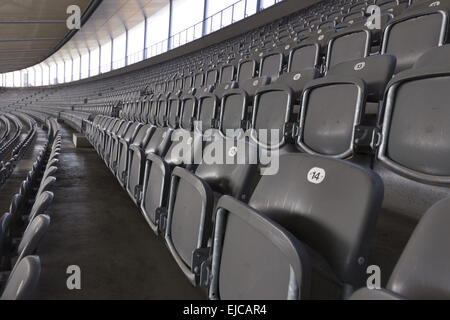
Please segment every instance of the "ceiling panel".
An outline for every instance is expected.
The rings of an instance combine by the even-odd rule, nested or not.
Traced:
[[[93,0],[0,0],[0,73],[26,68],[35,64],[41,61],[50,55],[64,40],[65,36],[69,34],[70,30],[66,27],[66,20],[68,16],[66,12],[68,6],[73,5],[79,5],[82,14],[85,12]]]
[[[67,6],[74,4],[80,5],[83,13],[93,0],[0,0],[0,73],[26,68],[42,61],[62,42],[68,31],[65,24]],[[52,56],[50,60],[69,60],[96,48],[100,45],[104,44],[143,21],[145,17],[149,16],[168,4],[170,0],[103,0],[80,30]],[[18,59],[2,60],[8,58],[9,54]]]

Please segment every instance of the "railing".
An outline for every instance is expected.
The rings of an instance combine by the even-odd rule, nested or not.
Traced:
[[[95,75],[101,74],[127,66],[164,53],[214,32],[252,15],[273,5],[283,1],[284,0],[275,0],[265,7],[256,8],[257,0],[240,0],[218,12],[195,24],[173,35],[167,39],[151,44],[142,50],[128,54],[127,56],[120,59],[114,60],[110,63],[101,65],[95,69],[91,68],[89,72],[84,68],[81,73],[74,70],[76,75],[70,77],[73,79],[83,79]],[[66,76],[64,76],[64,81],[54,82],[55,83],[66,83],[71,81],[66,81]],[[27,86],[31,86],[28,82]]]

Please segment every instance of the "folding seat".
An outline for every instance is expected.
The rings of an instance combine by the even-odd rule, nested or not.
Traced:
[[[0,275],[0,281],[3,287],[9,280],[20,265],[21,260],[30,255],[35,253],[43,236],[46,232],[49,226],[50,222],[49,216],[43,214],[39,214],[32,219],[27,226],[19,243],[9,242],[10,248],[7,249],[9,252],[5,258],[5,265],[6,269]],[[12,263],[14,259],[14,266]]]
[[[33,291],[37,285],[39,280],[41,268],[39,257],[35,256],[27,256],[22,259],[17,266],[14,271],[10,276],[7,282],[0,298],[2,300],[22,300],[29,299],[31,296]]]
[[[257,89],[262,86],[268,85],[271,79],[267,76],[256,77],[257,75],[257,64],[256,60],[252,59],[247,59],[239,61],[237,77],[239,87],[245,90],[249,95],[252,100]]]
[[[212,226],[214,219],[213,214],[215,205],[219,197],[223,195],[230,195],[243,201],[247,200],[259,178],[257,156],[257,146],[249,144],[246,138],[238,139],[225,137],[216,130],[213,130],[204,150],[204,154],[215,154],[217,158],[210,162],[205,161],[205,157],[194,173],[180,167],[174,169],[171,176],[170,193],[167,209],[160,209],[161,214],[156,218],[160,221],[161,231],[165,231],[165,240],[174,258],[181,269],[193,285],[198,285],[200,281],[201,267],[203,263],[211,254],[207,244],[212,242],[213,230]],[[222,156],[218,157],[219,152]]]
[[[218,83],[219,75],[219,69],[215,68],[213,69],[211,69],[206,72],[206,76],[205,85],[206,87],[214,85],[214,86]]]
[[[221,99],[223,92],[227,89],[225,88],[229,88],[230,84],[234,81],[236,73],[236,66],[233,64],[229,63],[224,65],[220,68],[220,73],[219,82],[216,86],[214,93]]]
[[[156,122],[150,123],[154,129],[147,143],[137,144],[132,144],[129,149],[128,173],[126,187],[128,193],[132,199],[136,204],[140,204],[142,197],[142,192],[146,158],[148,154],[153,154],[164,157],[171,143],[171,136],[173,129],[168,127],[163,127],[155,126]]]
[[[129,162],[132,156],[132,151],[130,150],[132,146],[138,149],[142,149],[144,145],[146,145],[148,141],[156,129],[154,125],[147,124],[139,127],[134,138],[128,134],[124,137],[119,139],[120,144],[118,161],[117,170],[116,174],[119,181],[124,188],[128,180],[129,169]]]
[[[149,109],[147,121],[149,123],[155,125],[157,124],[158,104],[158,102],[160,98],[161,95],[157,95],[159,94],[152,96],[149,103]]]
[[[175,81],[173,79],[169,79],[171,80],[167,81],[166,92],[173,92],[175,89]]]
[[[139,122],[144,123],[148,123],[148,119],[150,108],[150,102],[151,96],[144,96],[146,97],[142,98],[142,102],[140,117]]]
[[[134,100],[130,102],[130,107],[127,121],[135,121],[136,116],[138,107],[138,100]]]
[[[145,96],[141,96],[136,102],[136,107],[134,115],[134,119],[132,119],[136,122],[141,122],[142,124],[142,118],[141,120],[142,115],[145,98]]]
[[[158,100],[156,106],[156,125],[160,126],[161,127],[165,127],[167,124],[167,119],[168,103],[167,98],[168,100],[168,95],[161,95]]]
[[[116,133],[111,133],[110,140],[110,155],[109,160],[107,164],[109,168],[110,168],[114,175],[116,174],[117,167],[119,159],[121,145],[120,140],[123,139],[127,141],[134,138],[138,130],[142,124],[138,122],[133,122],[129,121],[124,123]]]
[[[443,1],[433,1],[425,2],[419,5],[408,8],[400,15],[391,20],[385,28],[381,52],[383,55],[385,53],[395,55],[397,59],[397,64],[396,73],[411,68],[421,55],[425,53],[428,49],[446,44],[448,40],[447,36],[449,29],[449,10],[450,6],[449,1],[441,0]]]
[[[349,13],[343,16],[342,18],[342,22],[336,24],[336,29],[340,29],[344,27],[349,27],[355,24],[363,24],[365,23],[367,19],[364,13],[366,11],[358,11],[350,13]]]
[[[404,299],[423,300],[427,299],[440,300],[446,300],[450,299],[450,291],[448,286],[450,274],[449,272],[450,260],[447,247],[450,241],[448,229],[450,206],[450,197],[433,205],[422,217],[410,238],[391,275],[385,289],[374,289],[370,290],[367,288],[360,289],[353,294],[350,298],[354,300],[395,300]]]
[[[255,60],[251,59],[244,59],[239,62],[238,66],[237,75],[237,79],[236,79],[239,84],[242,84],[247,81],[255,77],[256,76],[257,64]]]
[[[11,212],[5,212],[0,219],[0,270],[4,270],[8,267],[9,261],[9,257],[12,237],[11,236],[11,230],[10,230],[12,222],[12,216]],[[15,195],[16,199],[20,197],[19,195]]]
[[[292,48],[289,54],[287,72],[280,75],[276,82],[279,84],[283,84],[288,86],[294,90],[295,97],[296,101],[300,96],[306,83],[318,77],[320,73],[320,47],[318,43],[310,42],[306,42]]]
[[[183,84],[183,88],[184,90],[188,90],[192,88],[193,86],[193,79],[192,72],[190,70],[186,70],[184,71]]]
[[[110,142],[111,138],[111,133],[116,132],[120,129],[120,128],[125,122],[124,120],[116,119],[114,119],[105,130],[101,131],[99,146],[100,154],[105,162],[108,162],[109,160],[111,146]]]
[[[391,78],[395,67],[395,57],[388,55],[380,55],[338,64],[335,69],[332,68],[326,77],[312,81],[305,86],[303,94],[296,139],[296,145],[303,152],[343,159],[351,159],[355,161],[365,163],[371,159],[365,153],[365,148],[369,148],[377,137],[377,131],[372,128],[376,123],[378,112],[378,104],[383,97],[385,86]]]
[[[180,95],[178,92],[177,94],[173,93],[168,96],[167,101],[167,126],[173,129],[174,129],[178,128],[180,119],[180,114],[181,104]]]
[[[232,130],[241,129],[245,131],[250,127],[250,120],[248,115],[249,99],[248,94],[243,90],[232,86],[232,87],[225,92],[221,100],[221,105],[220,109],[219,120],[217,128],[221,131],[223,135],[227,135],[227,130]]]
[[[34,216],[31,220],[24,232],[21,240],[16,249],[16,252],[18,256],[17,262],[18,262],[25,257],[31,254],[35,254],[41,240],[43,236],[46,232],[50,224],[50,217],[47,215],[39,213]]]
[[[220,101],[217,95],[207,91],[203,91],[198,97],[198,105],[196,117],[194,121],[194,128],[197,121],[197,125],[201,125],[201,128],[196,127],[200,132],[204,132],[210,129],[217,127],[219,109],[220,105]]]
[[[184,93],[180,98],[181,106],[180,114],[179,127],[185,130],[189,131],[193,131],[194,125],[194,121],[197,114],[197,99],[194,94],[195,90]]]
[[[193,86],[194,88],[198,89],[203,87],[205,83],[205,74],[203,72],[199,72],[194,75]]]
[[[188,169],[196,168],[196,156],[203,146],[201,135],[208,130],[216,127],[219,102],[217,96],[211,93],[203,93],[198,99],[198,109],[195,121],[199,122],[195,124],[194,131],[189,131],[182,129],[178,129],[172,133],[172,143],[166,153],[164,158],[153,153],[147,154],[145,168],[143,189],[142,193],[141,210],[144,216],[151,228],[155,233],[159,233],[162,227],[159,218],[167,202],[168,198],[170,177],[171,173],[175,167],[184,167]],[[183,150],[182,154],[175,151]]]
[[[121,114],[121,118],[124,119],[128,120],[130,115],[131,103],[131,102],[126,101],[128,102],[124,102]]]
[[[353,28],[340,32],[331,38],[328,44],[328,48],[326,60],[326,68],[327,70],[339,63],[364,58],[370,55],[372,40],[372,35],[369,30],[357,27],[358,28]]]
[[[383,196],[383,187],[381,179],[371,171],[344,161],[301,154],[287,154],[280,156],[278,173],[262,176],[247,205],[232,197],[223,197],[218,201],[210,278],[210,299],[296,299],[310,296],[317,299],[346,297],[365,280],[368,246],[375,227],[376,220]],[[278,270],[277,277],[272,277],[274,270]],[[310,261],[312,266],[311,276],[308,267]],[[208,265],[202,267],[208,275]],[[302,244],[295,244],[294,236]],[[283,242],[287,247],[279,245]],[[267,232],[274,229],[275,233]],[[254,279],[265,279],[260,281]]]
[[[117,120],[112,128],[104,133],[103,154],[103,159],[107,165],[108,166],[108,168],[112,158],[114,158],[113,147],[113,138],[117,133],[121,132],[121,133],[127,129],[130,124],[130,123],[124,120]]]
[[[260,64],[259,75],[260,77],[265,76],[269,77],[274,80],[279,76],[282,70],[284,63],[284,55],[280,52],[269,52],[271,53],[264,54],[260,56]]]
[[[175,87],[174,91],[177,92],[179,92],[183,90],[183,78],[179,78],[175,79]]]
[[[96,150],[99,154],[102,154],[101,150],[102,144],[104,140],[104,133],[112,124],[115,120],[116,119],[112,118],[105,117],[102,121],[92,128],[92,133],[90,134],[90,138],[91,142]]]
[[[448,142],[450,138],[450,110],[447,102],[450,98],[448,89],[450,76],[450,44],[432,49],[422,56],[411,69],[397,74],[387,86],[385,97],[379,124],[380,136],[374,168],[386,183],[386,194],[383,207],[386,211],[417,219],[434,203],[450,195],[450,150]]]
[[[291,88],[280,84],[272,84],[267,86],[259,88],[256,93],[252,109],[251,116],[250,134],[252,138],[252,142],[259,144],[260,148],[267,150],[277,150],[283,152],[295,151],[288,137],[292,133],[292,129],[294,101],[294,93]]]
[[[408,7],[409,4],[407,0],[375,0],[375,5],[379,6],[381,10],[382,13],[386,12],[395,13],[395,16],[399,14]]]

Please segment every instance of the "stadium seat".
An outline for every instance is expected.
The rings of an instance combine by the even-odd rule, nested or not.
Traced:
[[[216,232],[213,252],[212,273],[216,297],[222,297],[221,289],[225,287],[226,299],[236,299],[241,294],[248,298],[258,298],[260,294],[270,296],[269,292],[260,292],[251,290],[256,280],[245,281],[250,273],[242,274],[244,266],[255,271],[255,277],[261,272],[264,278],[265,269],[258,270],[262,266],[258,263],[264,261],[263,266],[270,261],[279,270],[287,261],[277,259],[261,260],[266,253],[254,238],[240,237],[239,244],[235,242],[235,233],[255,235],[252,225],[245,224],[256,219],[260,214],[282,226],[299,239],[305,248],[303,255],[308,255],[311,261],[313,271],[310,279],[311,292],[303,293],[313,298],[336,298],[349,296],[355,288],[360,287],[366,271],[368,248],[383,197],[383,185],[381,179],[371,171],[339,160],[301,154],[287,154],[280,156],[279,171],[274,175],[262,176],[248,203],[248,207],[234,199],[220,200],[218,206],[220,216],[216,221]],[[274,282],[278,299],[288,298],[287,282],[296,281],[298,289],[302,269],[297,263],[290,267],[295,268],[289,274],[285,266],[281,283]],[[231,235],[227,236],[228,228],[224,226],[223,216],[230,211],[232,218]],[[277,256],[272,251],[279,251],[272,244],[268,253],[273,257]],[[271,244],[268,238],[261,242]],[[247,248],[241,251],[235,246]],[[284,291],[279,291],[284,284]],[[279,243],[274,238],[272,242]],[[248,260],[253,257],[256,261]],[[269,282],[267,290],[271,287]],[[284,245],[287,251],[288,245]]]
[[[447,284],[449,275],[450,258],[445,247],[448,242],[448,233],[447,229],[450,207],[450,199],[447,198],[434,205],[424,214],[406,246],[389,279],[386,289],[372,289],[364,288],[357,291],[351,296],[351,299],[358,300],[394,300],[401,299],[424,300],[422,299],[446,300],[450,298],[450,292]]]

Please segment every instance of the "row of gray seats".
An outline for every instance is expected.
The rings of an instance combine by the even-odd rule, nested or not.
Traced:
[[[0,186],[8,179],[13,172],[16,165],[22,158],[24,154],[29,148],[31,146],[36,134],[36,122],[31,118],[27,116],[18,114],[18,116],[22,116],[24,121],[26,121],[29,128],[30,129],[26,132],[26,136],[14,147],[10,153],[10,158],[5,162],[0,162]]]
[[[111,169],[141,209],[153,230],[164,234],[166,242],[182,270],[196,284],[217,284],[217,263],[222,263],[220,259],[214,263],[214,252],[220,252],[222,245],[211,234],[221,228],[218,217],[228,210],[215,211],[223,201],[225,206],[233,206],[235,199],[243,200],[250,209],[256,209],[288,230],[307,247],[306,251],[314,262],[311,290],[302,290],[313,297],[324,297],[324,292],[346,297],[360,284],[367,258],[367,245],[374,227],[382,196],[382,182],[374,172],[348,163],[315,156],[288,153],[280,158],[279,180],[269,176],[248,185],[242,182],[255,175],[255,164],[234,167],[202,165],[194,166],[176,158],[170,150],[176,145],[169,136],[179,127],[194,138],[193,115],[217,131],[225,127],[213,126],[218,103],[213,94],[208,93],[196,100],[194,96],[181,102],[181,112],[172,118],[164,113],[172,103],[160,104],[157,113],[149,116],[147,125],[105,117],[96,117],[93,122],[86,122],[86,134]],[[331,91],[317,93],[318,106],[325,105],[321,99],[329,99],[329,105],[349,107],[348,97],[355,98],[356,110],[364,108],[367,97],[382,96],[384,101],[377,122],[379,126],[365,131],[370,138],[367,146],[376,149],[378,159],[373,166],[407,181],[410,189],[421,193],[422,205],[414,208],[413,216],[425,206],[449,195],[445,180],[437,172],[446,172],[444,161],[434,162],[426,168],[414,166],[414,154],[418,163],[431,163],[435,153],[446,155],[446,146],[439,141],[446,127],[445,107],[423,110],[421,101],[433,99],[435,107],[445,101],[445,93],[438,88],[448,80],[441,74],[447,65],[448,47],[434,49],[422,57],[411,70],[400,74],[392,80],[385,91],[383,81],[365,82],[365,72],[372,76],[377,73],[369,72],[371,60],[379,56],[352,62],[353,72],[360,72],[360,80],[331,81],[331,85],[325,84]],[[301,200],[296,191],[318,186],[308,180],[301,186],[295,185],[306,178],[312,168],[321,168],[328,176],[334,171],[346,173],[337,180],[341,186],[319,192],[316,197]],[[253,128],[271,128],[267,119],[273,118],[273,105],[280,105],[279,101],[289,101],[287,110],[291,110],[290,100],[274,94],[280,92],[288,96],[284,90],[272,88],[257,91],[253,109],[258,111],[251,119],[264,119],[259,112],[265,109],[269,117]],[[414,122],[410,115],[397,116],[392,124],[392,111],[399,113],[415,105],[417,114],[435,119],[439,135],[435,136],[419,118],[414,131],[396,130],[404,123]],[[420,79],[422,88],[432,79],[433,85],[427,88],[425,96],[411,100],[409,96],[418,90],[410,87],[411,79]],[[225,124],[227,106],[242,106],[226,96],[222,97],[219,123]],[[230,119],[235,128],[242,128],[241,113],[230,107]],[[239,290],[217,295],[217,288],[210,287],[211,297],[245,297],[244,293],[236,295]],[[348,213],[349,217],[342,217],[343,225],[336,225],[336,218],[328,216],[330,212]],[[259,148],[249,140],[247,159]],[[281,195],[273,191],[273,185],[281,186],[288,181],[296,181],[280,189]],[[320,229],[332,238],[313,239]],[[409,150],[424,145],[429,146],[427,153]],[[383,179],[392,190],[399,190],[384,175]],[[310,201],[333,205],[320,210],[319,204],[312,205]],[[311,101],[311,93],[306,90],[302,102]],[[302,267],[297,262],[296,279],[300,279]],[[354,259],[342,260],[349,252],[357,254]],[[193,149],[207,147],[194,140]],[[358,186],[357,172],[366,177]],[[316,216],[302,208],[317,208]],[[315,170],[312,178],[320,179],[320,170]],[[426,139],[423,143],[411,145],[412,140]],[[410,94],[398,95],[399,86]],[[319,110],[318,116],[327,116],[327,110]],[[407,203],[400,198],[401,207],[407,210]],[[356,234],[352,241],[343,241],[351,238],[349,229]],[[345,195],[332,196],[339,188]],[[262,294],[263,290],[254,290],[247,294]],[[399,156],[394,164],[388,157]],[[296,283],[299,289],[307,280]],[[403,154],[407,155],[406,162],[400,161]],[[410,168],[402,171],[399,163]],[[386,64],[391,71],[394,67],[391,62]],[[352,86],[361,90],[343,90]],[[244,279],[238,279],[246,291]],[[310,87],[321,88],[321,82]],[[228,276],[240,274],[231,270]],[[439,66],[439,74],[435,74],[435,66]],[[306,167],[303,171],[298,169],[303,163]],[[294,190],[291,198],[285,193]],[[361,190],[368,193],[361,198]],[[350,229],[348,221],[355,221]],[[197,130],[199,136],[206,132]],[[390,151],[386,154],[388,140]],[[363,93],[367,86],[370,93]],[[306,196],[313,191],[304,191]],[[358,208],[352,211],[347,206]],[[298,170],[300,175],[293,179]],[[348,180],[348,186],[341,183]],[[278,206],[289,204],[287,208]],[[437,188],[444,192],[436,193]]]
[[[156,82],[151,90],[155,94],[164,94],[176,93],[181,90],[185,93],[194,88],[200,93],[204,87],[215,86],[216,94],[220,96],[220,90],[232,80],[248,91],[253,87],[252,83],[256,80],[266,84],[269,77],[273,82],[281,76],[287,81],[299,74],[309,73],[313,77],[317,77],[321,72],[325,74],[333,67],[343,62],[365,58],[374,54],[372,48],[377,45],[373,33],[377,31],[371,30],[366,27],[356,25],[351,28],[342,32],[332,33],[325,38],[324,34],[317,35],[317,39],[311,39],[294,44],[286,44],[282,48],[265,52],[261,48],[257,53],[256,57],[241,58],[233,63],[222,65],[205,71],[195,70],[190,74],[176,74],[167,78],[162,82]],[[410,7],[384,27],[383,39],[378,45],[380,54],[392,55],[396,57],[395,73],[406,70],[412,67],[419,57],[431,48],[447,43],[449,1],[425,1]],[[126,102],[122,115],[124,119],[135,120],[132,106],[136,101]],[[420,32],[421,37],[415,37]]]
[[[59,153],[61,149],[61,138],[56,120],[49,118],[47,123],[48,131],[48,140],[43,149],[38,156],[26,178],[21,184],[19,193],[13,197],[9,211],[2,216],[0,220],[0,284],[2,293],[0,300],[19,300],[31,298],[34,288],[37,286],[41,269],[40,258],[35,255],[41,239],[48,229],[50,222],[50,217],[44,213],[53,201],[54,194],[50,191],[56,181],[55,174],[57,170]]]

